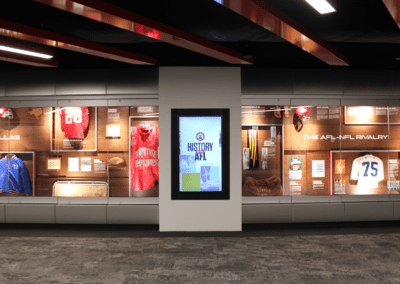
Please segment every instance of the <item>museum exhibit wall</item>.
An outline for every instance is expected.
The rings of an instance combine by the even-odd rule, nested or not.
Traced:
[[[242,137],[242,145],[246,152],[248,143],[245,138],[255,132],[259,135],[259,169],[251,168],[243,170],[243,223],[284,222],[329,222],[385,220],[400,220],[398,189],[394,185],[398,183],[397,179],[398,147],[397,114],[399,103],[399,72],[382,70],[317,70],[250,68],[242,67],[242,132],[246,132]],[[385,177],[378,182],[378,188],[369,188],[358,184],[358,176],[352,176],[355,159],[368,154],[381,157],[383,164],[382,171]],[[271,127],[276,127],[276,133],[283,132],[284,138],[277,136],[275,145],[266,140],[271,140]],[[303,118],[295,113],[300,106],[307,106],[310,112]],[[269,147],[278,152],[280,147],[284,148],[279,159],[269,156]],[[278,175],[272,171],[273,162],[279,162],[283,165]],[[273,191],[270,187],[277,182],[270,177],[278,176],[281,188]],[[264,160],[262,154],[264,144],[266,149],[266,170],[262,170]],[[281,118],[275,117],[276,108],[280,108]],[[366,162],[362,176],[376,173],[366,172]],[[294,173],[292,163],[301,173]],[[257,114],[257,110],[263,110],[264,115]],[[268,186],[257,187],[262,182]]]
[[[119,223],[158,224],[158,175],[158,129],[158,68],[145,68],[137,69],[113,70],[89,70],[4,72],[2,78],[2,89],[1,106],[2,118],[0,122],[2,131],[0,152],[4,167],[2,167],[2,187],[0,195],[2,221],[10,223]],[[134,148],[133,143],[138,140],[137,130],[145,125],[157,137],[149,156]],[[144,164],[140,164],[138,157],[145,157],[144,163],[152,163],[151,171],[153,179],[140,180],[134,169],[143,168]]]
[[[41,70],[0,72],[0,150],[3,161],[3,181],[7,180],[7,186],[2,185],[0,196],[0,223],[84,223],[117,224],[160,224],[160,230],[239,230],[242,223],[363,221],[400,219],[400,200],[398,188],[399,139],[400,73],[396,71],[332,69],[328,70],[276,69],[248,67],[216,68],[164,68],[139,67],[130,69],[96,70]],[[231,115],[231,199],[223,201],[175,201],[170,198],[170,171],[167,163],[170,153],[170,112],[171,108],[230,108]],[[144,153],[140,148],[132,151],[133,134],[142,127],[159,136],[159,146],[156,138]],[[152,166],[150,182],[145,186],[138,180],[134,184],[132,166]],[[82,127],[82,135],[65,126],[65,121]],[[355,159],[367,157],[355,171]],[[18,176],[21,170],[28,174]]]

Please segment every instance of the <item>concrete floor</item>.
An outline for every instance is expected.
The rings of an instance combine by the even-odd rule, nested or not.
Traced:
[[[400,222],[367,223],[261,225],[243,226],[244,232],[230,233],[159,233],[156,226],[95,226],[73,225],[21,225],[0,224],[0,283],[253,283],[400,283]]]

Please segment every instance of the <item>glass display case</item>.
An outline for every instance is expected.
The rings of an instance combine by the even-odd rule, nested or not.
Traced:
[[[299,196],[324,195],[399,194],[399,138],[400,122],[399,107],[357,106],[242,106],[242,153],[243,159],[242,196]]]
[[[0,195],[76,197],[158,197],[158,130],[158,106],[136,106],[134,107],[72,107],[0,108],[0,156]]]

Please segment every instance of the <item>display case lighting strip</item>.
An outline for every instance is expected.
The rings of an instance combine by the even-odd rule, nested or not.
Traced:
[[[294,107],[285,108],[279,109],[266,110],[262,110],[246,111],[243,112],[243,111],[240,113],[261,113],[268,112],[283,111],[288,110],[295,109],[298,107],[296,106]],[[303,106],[306,107],[316,107],[314,106]]]
[[[308,3],[321,14],[331,13],[337,11],[325,0],[306,0],[307,4]]]
[[[45,114],[51,114],[56,112],[60,112],[61,110],[65,108],[65,109],[72,108],[76,108],[74,107],[58,107],[58,109],[52,110],[48,112],[44,113]]]
[[[50,59],[54,57],[52,55],[48,55],[40,53],[29,51],[24,50],[0,45],[0,50],[9,52],[21,54],[31,56],[37,57],[45,59]]]

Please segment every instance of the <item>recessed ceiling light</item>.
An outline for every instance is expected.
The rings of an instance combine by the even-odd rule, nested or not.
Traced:
[[[48,55],[40,53],[29,51],[24,50],[0,45],[0,50],[26,55],[31,56],[47,59],[53,58],[53,56],[52,55]]]
[[[324,14],[333,12],[337,11],[325,0],[304,0],[307,2],[321,14]]]

